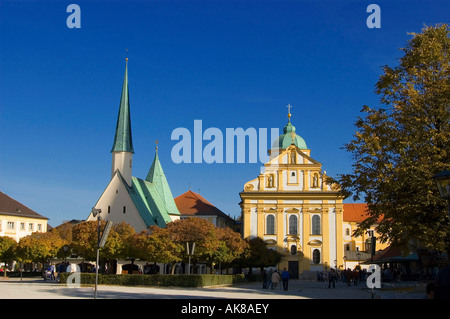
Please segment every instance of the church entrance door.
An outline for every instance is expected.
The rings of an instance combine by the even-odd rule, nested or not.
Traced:
[[[292,279],[298,279],[299,277],[299,261],[289,261],[288,264],[288,271],[290,272],[291,278]]]

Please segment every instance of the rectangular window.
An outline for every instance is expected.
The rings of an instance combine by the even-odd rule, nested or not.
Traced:
[[[126,206],[123,206],[123,214],[127,213],[126,212]]]
[[[33,231],[34,227],[32,226],[35,226],[31,223],[29,223],[29,231]]]
[[[111,211],[111,207],[109,206],[108,206],[108,213],[109,215]]]
[[[15,222],[11,221],[8,221],[7,224],[7,229],[13,230],[14,228],[15,230]]]
[[[266,218],[266,234],[271,235],[275,234],[275,219],[274,215],[268,215]]]
[[[37,230],[40,231],[42,231],[42,225],[40,224],[37,225]]]

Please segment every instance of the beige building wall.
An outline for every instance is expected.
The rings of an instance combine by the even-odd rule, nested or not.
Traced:
[[[40,219],[27,217],[8,215],[0,215],[0,236],[6,236],[14,238],[17,242],[23,237],[30,235],[35,232],[47,232],[47,219]]]

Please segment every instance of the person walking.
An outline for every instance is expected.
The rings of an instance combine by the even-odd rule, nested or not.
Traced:
[[[281,280],[280,276],[277,271],[278,270],[274,270],[274,271],[271,278],[272,284],[272,290],[276,288],[278,284]]]
[[[265,269],[262,269],[262,273],[263,285],[263,289],[266,289],[267,288],[268,278],[267,273]]]
[[[337,275],[334,269],[332,268],[330,273],[329,276],[329,284],[328,288],[332,288],[331,287],[332,284],[334,289],[335,288],[335,284],[337,277]]]
[[[51,262],[50,269],[50,276],[51,280],[56,280],[55,275],[55,265],[52,263]]]
[[[272,280],[273,270],[271,267],[267,275],[267,282],[266,289],[269,289],[269,287],[272,287]]]
[[[290,274],[286,269],[285,267],[283,272],[281,276],[283,284],[283,290],[288,290],[288,282],[290,278]]]

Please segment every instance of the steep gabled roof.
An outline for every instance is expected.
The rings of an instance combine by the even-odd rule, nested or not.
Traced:
[[[148,173],[145,181],[153,184],[159,194],[167,209],[170,214],[175,215],[179,215],[180,213],[174,201],[174,199],[167,180],[158,157],[158,152],[156,151],[155,155],[154,160]]]
[[[0,191],[0,215],[8,215],[21,217],[25,217],[41,219],[49,219],[41,215],[32,210],[26,206],[17,201]]]
[[[142,219],[147,227],[156,225],[160,227],[165,227],[167,223],[171,221],[169,214],[169,212],[166,207],[154,184],[143,180],[133,176],[132,179],[132,184],[130,188],[118,169],[116,173],[120,179],[123,185],[126,189],[137,209]]]
[[[175,202],[181,215],[188,216],[218,216],[227,219],[232,219],[224,213],[219,209],[212,204],[199,194],[190,190],[175,198]]]
[[[129,191],[131,196],[137,207],[147,226],[156,225],[160,227],[165,227],[166,224],[171,221],[169,214],[170,214],[166,206],[157,190],[155,185],[144,180],[132,176],[132,187]]]

